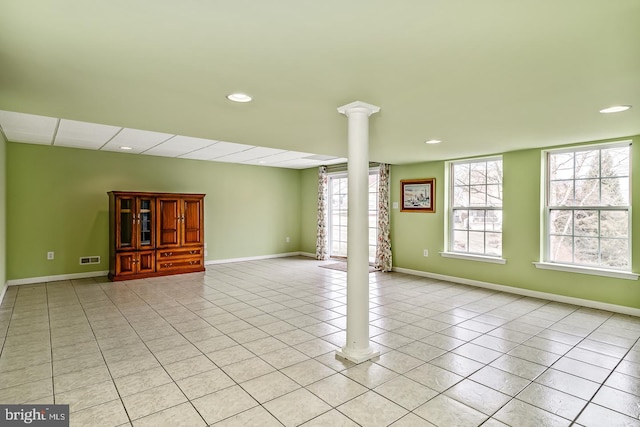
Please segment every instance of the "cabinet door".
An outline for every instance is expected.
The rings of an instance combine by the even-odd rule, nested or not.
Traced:
[[[183,226],[182,243],[185,245],[199,245],[203,244],[203,199],[195,199],[185,198],[183,201],[183,213],[182,218]]]
[[[151,273],[155,271],[155,251],[143,251],[138,253],[138,258],[136,263],[137,265],[137,271],[140,273]]]
[[[137,257],[136,259],[137,252],[121,252],[115,255],[115,276],[130,275],[137,273],[136,265]]]
[[[141,197],[137,199],[137,222],[136,224],[137,228],[136,232],[137,240],[137,248],[142,249],[150,249],[155,247],[154,237],[155,235],[154,230],[155,212],[155,199],[151,197]]]
[[[116,234],[116,249],[134,249],[136,245],[136,237],[135,233],[136,223],[136,201],[134,197],[118,197],[116,200],[116,215],[117,219]]]
[[[180,198],[158,198],[158,220],[157,247],[165,247],[180,246],[180,224],[181,213]]]

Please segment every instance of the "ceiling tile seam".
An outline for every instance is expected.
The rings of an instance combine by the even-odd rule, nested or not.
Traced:
[[[140,152],[139,154],[144,154],[148,151],[164,143],[169,141],[177,136],[178,135],[171,135],[170,137],[165,140],[162,141],[151,147]]]
[[[120,130],[119,130],[110,138],[101,146],[96,150],[101,150],[110,142],[120,134],[125,128],[121,126]]]
[[[56,124],[51,141],[50,145],[53,146],[55,145],[55,140],[57,136],[60,126],[61,122],[61,120],[59,117],[56,122]]]
[[[221,159],[225,157],[227,157],[248,151],[259,147],[255,146],[251,146],[251,147],[244,150],[241,150],[236,152],[225,154],[224,155],[211,158],[207,159],[209,160],[212,160]]]
[[[183,158],[180,156],[183,156],[211,147],[219,143],[219,141],[215,141],[211,140],[213,143],[204,147],[195,149],[179,155],[175,158]]]

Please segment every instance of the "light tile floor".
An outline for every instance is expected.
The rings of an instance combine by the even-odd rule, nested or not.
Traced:
[[[295,426],[529,426],[640,426],[640,318],[396,273],[370,273],[370,314],[372,343],[382,354],[375,360],[358,365],[335,358],[335,350],[345,342],[346,273],[319,267],[320,261],[299,257],[208,266],[206,273],[112,283],[102,279],[74,280],[9,288],[0,309],[0,403],[69,403],[72,426]]]

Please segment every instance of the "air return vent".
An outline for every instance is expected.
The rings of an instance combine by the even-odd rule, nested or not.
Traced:
[[[82,265],[95,264],[100,264],[100,256],[88,256],[84,257],[81,257],[80,260],[80,264]]]

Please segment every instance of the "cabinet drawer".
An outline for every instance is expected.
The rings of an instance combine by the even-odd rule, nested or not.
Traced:
[[[201,257],[194,258],[186,258],[160,259],[157,260],[156,271],[181,270],[197,269],[201,269],[203,263]]]
[[[191,248],[186,248],[166,249],[157,251],[157,258],[159,262],[166,260],[181,258],[199,258],[203,256],[203,247],[193,247]]]

